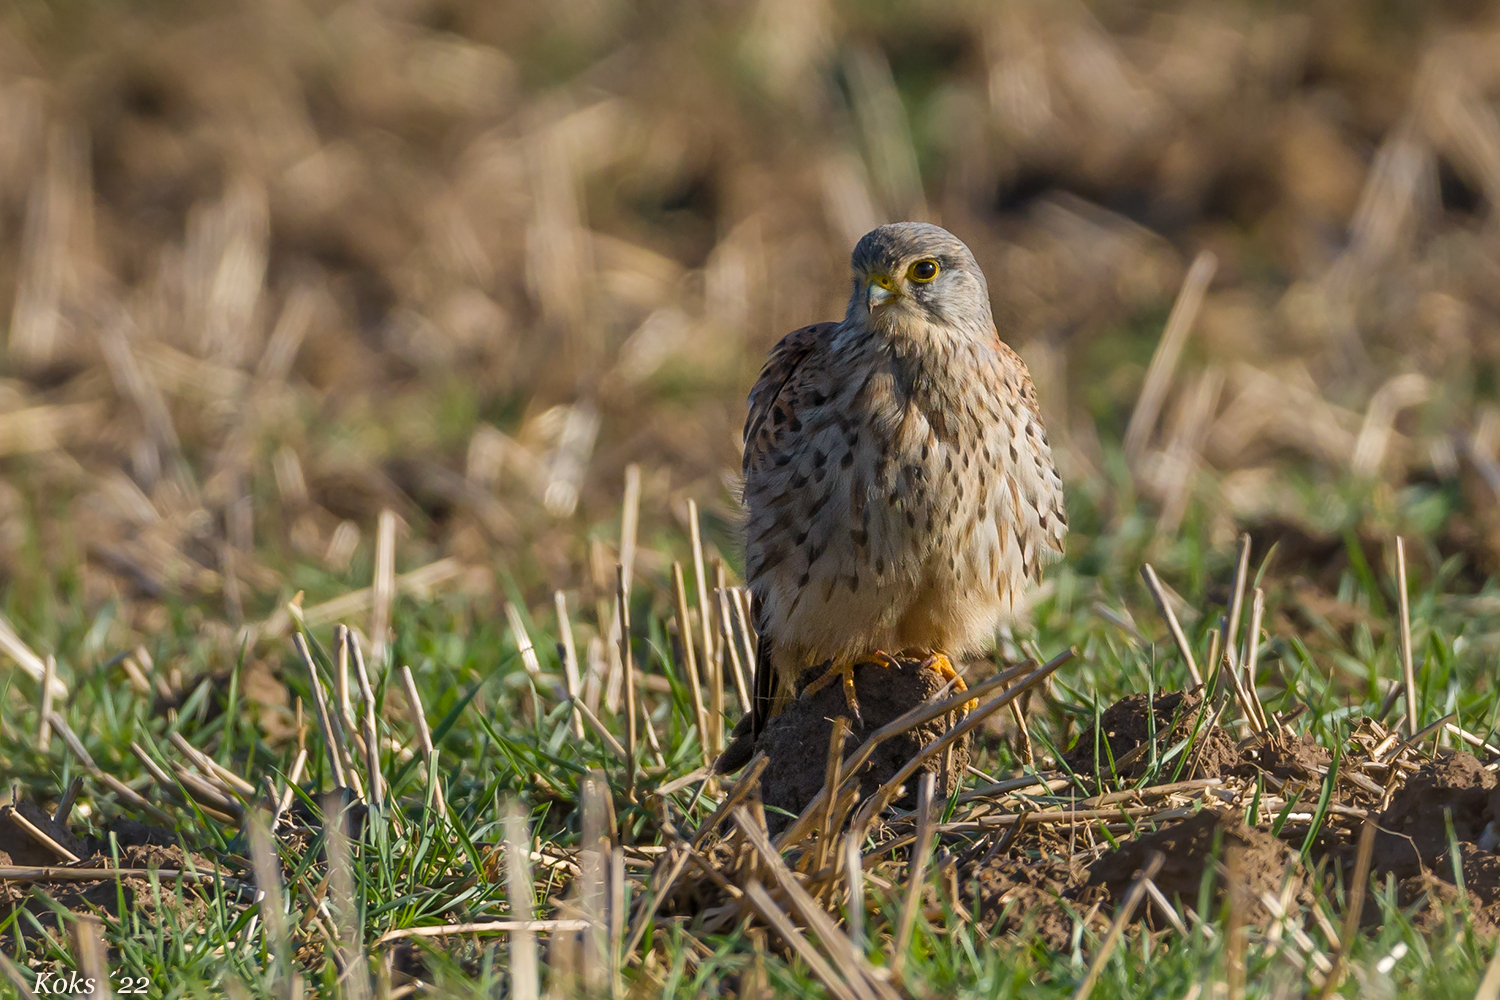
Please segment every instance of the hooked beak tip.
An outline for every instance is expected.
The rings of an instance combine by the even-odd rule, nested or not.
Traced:
[[[867,307],[872,311],[885,304],[893,298],[895,293],[892,289],[876,281],[871,281],[867,286]]]

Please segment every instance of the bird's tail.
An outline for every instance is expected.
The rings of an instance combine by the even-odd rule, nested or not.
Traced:
[[[752,699],[752,733],[757,736],[762,732],[768,719],[780,712],[789,699],[780,681],[774,662],[774,646],[772,637],[761,631],[758,636],[756,666]]]

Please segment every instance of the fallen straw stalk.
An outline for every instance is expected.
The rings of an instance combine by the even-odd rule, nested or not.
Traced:
[[[1169,784],[1155,784],[1144,789],[1126,789],[1122,792],[1109,792],[1067,802],[1075,810],[1088,810],[1117,802],[1143,801],[1220,786],[1225,783],[1223,778],[1193,778],[1187,781],[1175,781]],[[1038,792],[1030,798],[1041,799],[1050,798],[1050,793],[1065,789],[1074,782],[1065,778],[1051,777],[1060,772],[1051,772],[1034,778],[1013,778],[960,795],[957,806],[983,799],[993,805],[998,805],[1018,793],[1037,787],[1046,787],[1047,793]]]
[[[242,796],[248,797],[254,794],[255,788],[248,781],[219,764],[202,751],[187,741],[180,732],[173,732],[169,738],[172,743],[176,747],[208,777],[225,786]]]
[[[1172,903],[1152,880],[1147,879],[1144,886],[1151,901],[1157,909],[1179,935],[1186,937],[1190,932],[1188,928]]]
[[[186,783],[180,783],[156,762],[140,744],[133,742],[129,748],[155,782],[162,788],[163,792],[182,804],[191,808],[197,808],[210,818],[222,823],[231,824],[238,822],[235,816],[214,807],[213,803],[220,801],[216,796],[212,802],[206,802],[191,794],[191,790]]]
[[[211,872],[201,872],[184,869],[95,867],[91,868],[2,865],[0,869],[0,882],[87,882],[134,878],[141,879],[181,879],[205,883],[221,883],[227,887],[241,891],[255,892],[252,885]]]
[[[174,761],[169,761],[172,769],[181,785],[199,802],[213,807],[234,817],[236,822],[243,820],[244,808],[241,803],[220,791],[218,787]]]
[[[1144,801],[1181,795],[1192,801],[1201,800],[1207,790],[1222,786],[1223,780],[1219,778],[1203,778],[1144,788],[1109,793],[1074,802],[1070,808],[1053,810],[1035,809],[1013,814],[982,815],[966,821],[984,826],[1061,822],[1070,817],[1079,819],[1147,815],[1158,807],[1145,805]],[[962,805],[976,800],[960,796],[956,804]],[[980,803],[984,805],[997,805],[1004,799]],[[1133,801],[1136,805],[1116,805]],[[1051,784],[1067,784],[1059,780]],[[1105,806],[1116,806],[1112,810]]]
[[[967,802],[999,795],[1011,796],[1010,794],[1038,787],[1046,789],[1048,793],[1058,791],[1071,785],[1073,780],[1061,776],[1062,772],[1053,771],[1033,775],[1029,775],[985,785],[960,795],[956,804],[963,804]]]
[[[743,801],[750,791],[756,787],[770,760],[763,752],[758,752],[747,766],[741,776],[712,814],[701,824],[689,842],[693,849],[698,849],[711,832]]]
[[[931,772],[924,772],[919,780],[918,803],[913,849],[907,871],[907,892],[900,911],[898,929],[891,961],[892,972],[899,977],[904,966],[906,955],[910,947],[926,883],[929,857],[937,831],[932,816],[936,776]]]
[[[799,930],[787,914],[781,910],[759,882],[753,881],[746,886],[745,893],[751,904],[762,917],[803,959],[814,974],[837,1000],[862,1000]]]
[[[539,919],[535,920],[509,920],[447,924],[396,929],[385,933],[373,943],[377,947],[392,941],[411,938],[429,938],[465,934],[495,934],[515,932],[543,933],[552,932],[577,932],[589,930],[593,923],[585,919]]]
[[[663,858],[662,864],[657,870],[657,876],[664,870],[666,874],[662,878],[653,877],[647,889],[650,893],[649,904],[641,907],[632,925],[624,948],[622,961],[629,964],[644,935],[647,925],[655,916],[688,863],[693,853],[691,848],[684,848],[673,858],[669,855]]]
[[[1191,815],[1193,810],[1188,806],[1180,806],[1163,809],[1153,806],[1119,807],[1111,809],[1029,811],[1011,814],[981,816],[973,819],[950,822],[939,827],[943,833],[967,830],[980,830],[1017,825],[1036,825],[1071,824],[1092,821],[1114,821],[1136,819],[1171,819]]]
[[[1444,727],[1447,732],[1471,745],[1482,749],[1493,756],[1500,756],[1500,749],[1486,741],[1482,738],[1459,727],[1451,722],[1445,720]]]
[[[673,794],[695,783],[703,780],[710,776],[710,769],[700,766],[684,775],[663,784],[651,790],[648,794],[652,796],[663,797]]]
[[[853,993],[864,1000],[896,1000],[898,995],[891,986],[878,978],[864,956],[856,950],[850,939],[840,931],[830,916],[796,878],[771,842],[768,834],[744,807],[735,807],[733,815],[734,822],[772,876],[792,907],[818,938]]]
[[[588,707],[584,701],[576,699],[570,699],[572,705],[588,725],[601,739],[606,747],[623,761],[627,759],[627,751]]]
[[[54,700],[67,698],[69,693],[68,687],[56,674],[54,669],[49,678],[46,662],[21,640],[8,619],[0,613],[0,651],[9,657],[38,684],[45,680]]]

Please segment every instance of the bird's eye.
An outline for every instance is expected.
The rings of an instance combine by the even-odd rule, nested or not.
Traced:
[[[936,261],[931,259],[923,259],[912,264],[908,271],[908,277],[912,280],[918,282],[930,282],[936,277],[939,271],[939,267]]]

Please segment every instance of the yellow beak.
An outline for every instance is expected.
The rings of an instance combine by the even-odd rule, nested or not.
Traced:
[[[894,282],[889,276],[882,274],[871,275],[867,287],[867,303],[869,310],[873,311],[898,295]]]

